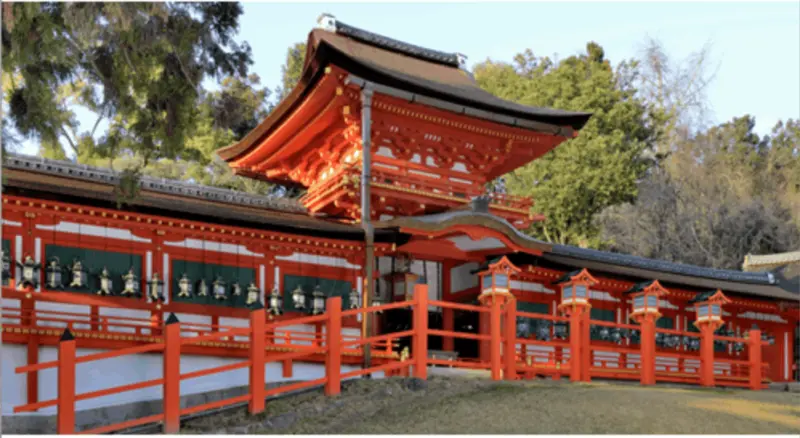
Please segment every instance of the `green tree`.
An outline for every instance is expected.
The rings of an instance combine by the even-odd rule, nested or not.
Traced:
[[[138,156],[146,163],[152,159],[185,159],[187,140],[192,133],[202,93],[201,83],[208,78],[244,77],[252,60],[249,46],[233,41],[242,10],[240,4],[223,2],[209,3],[4,3],[2,28],[3,62],[3,81],[9,119],[21,136],[39,139],[44,150],[51,156],[63,157],[68,146],[80,161],[96,156],[111,157],[125,152]],[[90,127],[79,126],[75,110],[79,107],[96,115],[97,121]],[[100,126],[107,126],[103,133],[97,131]]]
[[[647,108],[637,96],[634,86],[637,70],[636,61],[626,61],[613,68],[598,43],[588,43],[585,53],[556,62],[547,57],[537,57],[529,50],[516,56],[514,65],[487,61],[476,66],[474,74],[479,86],[500,97],[529,105],[595,113],[577,138],[566,141],[551,152],[511,173],[507,178],[509,193],[533,197],[536,210],[547,217],[544,223],[534,225],[529,232],[549,241],[590,246],[599,245],[598,228],[593,220],[595,215],[607,207],[636,199],[637,183],[651,163],[642,154],[652,145],[654,133],[646,117]]]
[[[306,48],[306,43],[299,42],[288,48],[285,62],[281,69],[282,73],[281,85],[277,90],[278,100],[282,99],[286,97],[298,83],[302,73],[305,60]]]

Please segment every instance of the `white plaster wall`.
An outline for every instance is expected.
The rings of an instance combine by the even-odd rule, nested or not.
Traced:
[[[135,318],[142,320],[149,320],[151,316],[150,311],[145,310],[117,308],[103,307],[99,307],[98,312],[101,317],[112,317]],[[121,327],[113,324],[108,327],[109,331],[124,333],[136,333],[136,327]],[[117,319],[112,319],[111,323],[121,324],[144,325],[146,321],[132,321]],[[149,335],[150,333],[150,329],[142,329],[142,334]]]
[[[158,354],[138,354],[107,359],[76,365],[76,386],[78,394],[160,378],[163,372],[162,356]],[[36,413],[13,414],[13,408],[26,403],[26,381],[22,374],[15,376],[14,368],[26,364],[26,346],[3,344],[2,349],[2,373],[4,377],[2,388],[2,415],[52,415],[56,413],[55,407],[43,409]],[[186,395],[224,389],[248,384],[248,368],[235,370],[187,380],[181,381],[181,395]],[[156,386],[139,390],[76,402],[76,411],[133,402],[162,399],[162,386]],[[289,380],[311,380],[324,377],[324,364],[294,362],[293,367],[293,377],[283,378],[281,363],[267,363],[265,369],[267,382],[281,382]],[[226,358],[202,356],[181,356],[181,374],[243,361],[246,358]],[[57,398],[57,378],[55,369],[39,371],[39,401]],[[57,349],[53,347],[40,347],[40,362],[57,360]],[[77,349],[77,355],[81,356],[104,351],[93,349]],[[358,366],[342,365],[342,374],[356,370]],[[383,377],[383,372],[372,375],[377,378]]]
[[[219,324],[223,326],[230,326],[239,328],[242,327],[249,327],[249,319],[242,318],[220,317],[219,320]],[[249,336],[234,336],[234,341],[240,341],[245,342],[249,340]]]
[[[478,269],[479,265],[476,263],[468,263],[454,268],[451,271],[451,292],[457,292],[472,288],[477,287],[479,279],[477,274],[471,274],[470,272]]]
[[[36,310],[54,311],[76,313],[84,314],[88,317],[90,314],[90,306],[48,302],[42,302],[38,301],[34,303]],[[66,328],[66,322],[52,321],[40,321],[37,322],[39,326]],[[73,324],[73,328],[79,330],[87,330],[91,329],[90,324]],[[65,317],[54,314],[41,314],[38,316],[45,318],[63,318]],[[73,319],[77,317],[71,316],[67,319]]]

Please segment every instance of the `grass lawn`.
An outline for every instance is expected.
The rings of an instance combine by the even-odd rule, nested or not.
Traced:
[[[706,389],[688,389],[660,386],[647,388],[629,384],[603,383],[579,384],[545,381],[494,382],[477,378],[432,376],[426,383],[400,378],[350,382],[338,397],[326,398],[317,391],[270,402],[265,414],[250,416],[241,410],[186,422],[183,433],[336,434],[599,434],[800,434],[800,394],[783,392]]]

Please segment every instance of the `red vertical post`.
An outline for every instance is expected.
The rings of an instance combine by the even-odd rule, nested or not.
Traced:
[[[325,394],[329,396],[338,395],[341,390],[341,341],[342,319],[341,313],[342,301],[341,297],[336,296],[327,299],[326,308],[328,316],[325,335],[326,337],[326,357],[325,361],[326,373]]]
[[[265,338],[266,312],[260,302],[250,311],[250,329],[251,327],[249,357],[250,361],[249,376],[249,382],[251,398],[249,402],[249,412],[252,414],[263,412],[265,408],[265,367],[266,351]]]
[[[502,380],[501,345],[501,339],[502,335],[501,328],[501,301],[495,296],[491,296],[490,327],[490,353],[491,375],[492,380]]]
[[[67,328],[63,333],[58,346],[58,364],[57,375],[58,379],[57,383],[58,387],[57,400],[57,434],[61,435],[68,434],[70,435],[75,433],[75,372],[76,342],[71,332]]]
[[[762,350],[761,331],[757,329],[748,331],[748,348],[749,370],[749,386],[751,390],[758,390],[762,389]]]
[[[413,318],[414,322],[413,327],[414,332],[413,345],[414,377],[422,379],[427,379],[427,352],[428,348],[427,344],[428,338],[428,294],[427,285],[421,284],[414,285],[414,297],[415,303],[413,311]]]
[[[640,383],[643,385],[651,385],[655,384],[655,325],[652,315],[645,315],[641,320],[640,358]]]
[[[488,336],[490,333],[490,316],[488,312],[480,312],[478,316],[479,321],[478,334]],[[490,341],[486,340],[480,340],[478,343],[478,348],[479,358],[481,362],[485,363],[490,361]]]
[[[574,382],[581,380],[581,340],[582,336],[581,331],[581,316],[577,309],[573,309],[569,316],[570,328],[570,380]]]
[[[589,309],[585,308],[582,313],[581,336],[581,381],[590,382],[591,380],[590,372],[593,365],[590,330],[591,322]]]
[[[505,380],[515,380],[517,375],[516,370],[516,300],[510,300],[506,302],[506,309],[504,325],[504,346],[503,350],[504,364],[504,376]]]
[[[178,320],[174,313],[171,313],[167,319],[164,328],[163,379],[163,411],[164,415],[163,426],[163,433],[173,434],[179,432],[180,426],[180,349],[181,351],[180,325]]]
[[[454,331],[454,309],[450,308],[442,308],[443,324],[443,330],[451,332]],[[443,338],[443,351],[454,351],[454,338],[449,336]]]
[[[707,323],[703,323],[700,328],[701,335],[700,356],[700,382],[702,386],[710,387],[715,385],[714,368],[714,327]]]

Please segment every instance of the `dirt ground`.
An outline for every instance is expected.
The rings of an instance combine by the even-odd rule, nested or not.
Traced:
[[[575,384],[545,380],[510,382],[497,382],[465,376],[434,376],[425,381],[407,378],[347,381],[340,396],[329,398],[316,391],[269,402],[265,414],[250,417],[244,409],[185,422],[181,432],[196,434],[524,434],[800,434],[800,394],[787,392],[655,387],[607,383]]]

